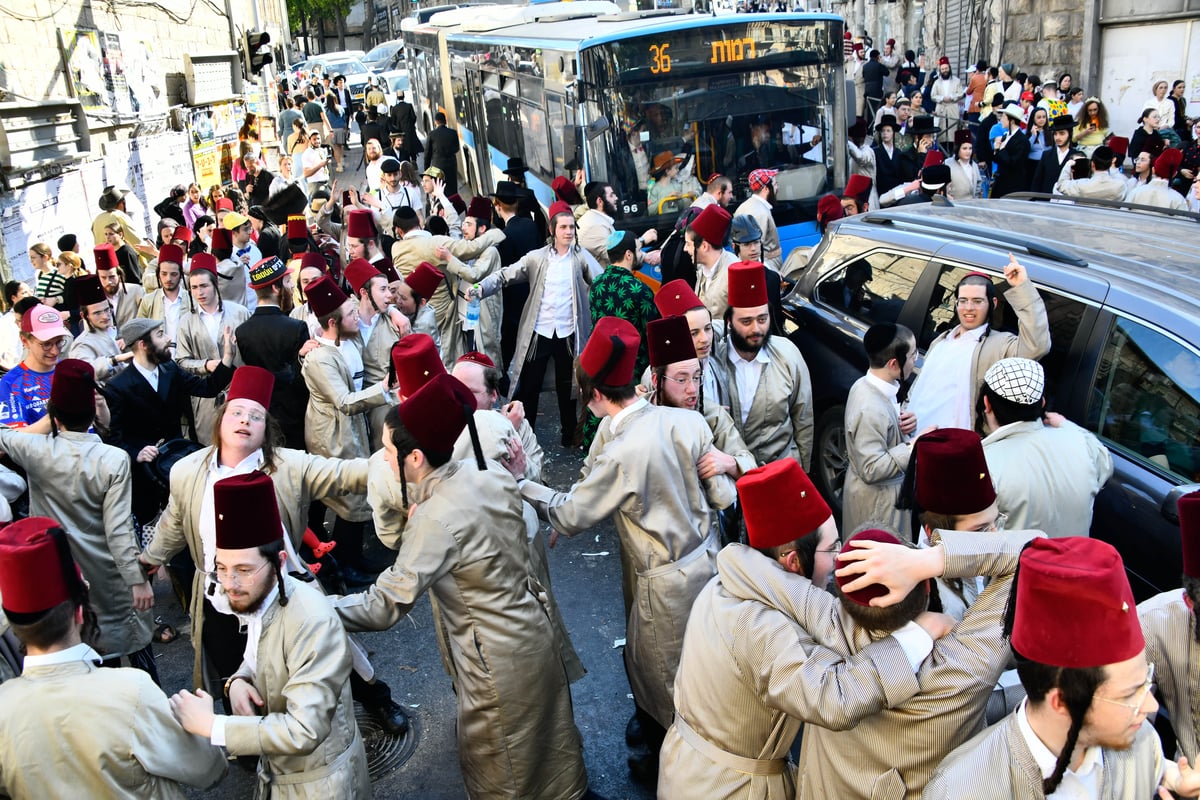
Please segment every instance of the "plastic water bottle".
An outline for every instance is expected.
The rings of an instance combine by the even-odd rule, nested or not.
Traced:
[[[477,328],[480,316],[480,301],[479,296],[480,284],[475,284],[473,288],[475,290],[470,294],[466,310],[465,319],[463,327],[465,331],[473,331]]]

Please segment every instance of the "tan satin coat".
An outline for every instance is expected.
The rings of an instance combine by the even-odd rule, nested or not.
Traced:
[[[110,359],[121,352],[113,338],[107,332],[98,332],[88,329],[85,324],[85,330],[70,345],[67,357],[88,362],[93,368],[96,380],[102,384],[124,369],[129,363],[125,362],[114,365]]]
[[[145,556],[150,563],[163,564],[186,546],[197,568],[193,581],[190,613],[194,660],[193,682],[200,687],[202,677],[200,644],[202,640],[204,575],[203,549],[199,525],[200,510],[208,474],[208,465],[216,449],[210,446],[183,458],[172,468],[170,499],[157,525],[154,538],[145,549]],[[281,519],[294,547],[299,550],[307,523],[308,508],[312,501],[340,495],[366,493],[368,465],[367,459],[333,459],[312,455],[302,451],[279,448],[274,453],[274,467],[263,468],[272,479]]]
[[[207,789],[222,779],[227,765],[223,753],[203,738],[186,733],[175,720],[162,690],[141,670],[100,668],[91,663],[80,661],[28,669],[23,676],[0,684],[0,794],[19,800],[184,800],[180,783]]]
[[[191,373],[202,376],[207,375],[206,362],[210,360],[221,360],[222,354],[220,345],[211,338],[198,312],[180,316],[176,339],[175,361],[181,368]],[[216,410],[224,401],[225,391],[220,396],[213,398],[192,397],[191,401],[196,425],[195,437],[202,444],[211,444],[213,426],[216,420]],[[234,331],[251,316],[244,306],[230,301],[224,301],[222,319],[218,326],[218,342],[222,341],[224,327],[229,325]],[[235,349],[234,369],[244,364],[239,354]]]
[[[714,573],[718,547],[710,510],[728,507],[736,497],[733,481],[723,474],[702,482],[696,473],[695,462],[712,447],[712,435],[703,417],[693,411],[644,405],[625,416],[615,434],[611,428],[611,418],[602,421],[578,482],[566,493],[528,482],[522,485],[522,494],[554,529],[569,536],[581,533],[612,517],[620,540],[627,622],[625,660],[636,703],[667,728],[674,712],[672,696],[674,678],[691,603]]]
[[[567,676],[547,608],[544,588],[529,574],[526,531],[521,502],[512,477],[496,463],[481,472],[472,461],[448,462],[409,490],[418,507],[407,523],[394,566],[383,573],[366,593],[333,599],[348,630],[385,630],[403,618],[426,590],[436,600],[439,622],[444,628],[458,704],[457,738],[460,763],[468,795],[475,800],[490,798],[580,798],[588,789],[580,736],[574,722]]]
[[[252,717],[232,716],[225,718],[225,747],[231,755],[261,755],[256,797],[277,800],[362,800],[372,797],[365,751],[355,720],[349,679],[352,661],[349,641],[336,612],[318,588],[285,576],[288,605],[281,605],[277,596],[264,613],[254,672],[244,663],[236,674],[252,682],[265,702],[265,715]]]
[[[896,533],[902,541],[911,541],[911,513],[895,509],[911,450],[900,431],[898,406],[864,376],[853,384],[847,398],[844,416],[849,464],[846,472],[843,495],[843,516],[841,528],[849,536],[864,523],[875,522]]]
[[[367,412],[388,402],[379,384],[368,384],[364,379],[364,390],[353,390],[353,377],[345,361],[336,347],[324,344],[310,352],[303,360],[302,373],[310,393],[305,420],[305,441],[308,452],[334,458],[367,458],[371,453],[367,419]],[[364,521],[370,518],[370,510],[367,506],[365,494],[326,497],[323,501],[338,517],[351,521]]]
[[[26,470],[29,478],[31,516],[46,516],[59,522],[67,532],[73,555],[81,571],[90,584],[90,597],[102,631],[95,649],[106,657],[131,654],[150,644],[153,610],[137,611],[133,607],[132,587],[148,580],[139,567],[136,535],[131,518],[131,463],[125,451],[103,443],[98,435],[60,431],[57,436],[28,434],[0,428],[0,449]]]

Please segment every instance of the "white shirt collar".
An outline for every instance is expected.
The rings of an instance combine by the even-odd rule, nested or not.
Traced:
[[[621,423],[634,412],[648,405],[648,401],[644,398],[640,398],[608,418],[609,427],[612,432],[616,433]]]
[[[402,239],[428,238],[432,238],[432,234],[420,228],[416,228],[403,235]]]
[[[951,339],[960,339],[978,342],[988,330],[989,325],[986,323],[974,329],[968,330],[963,330],[961,323],[955,327],[948,338]]]
[[[1018,727],[1044,779],[1050,777],[1054,772],[1057,761],[1057,757],[1041,740],[1033,730],[1028,720],[1027,711],[1027,700],[1023,700],[1017,712]],[[1086,749],[1078,771],[1067,769],[1068,773],[1082,777],[1089,775],[1093,769],[1103,766],[1102,748],[1093,746]]]
[[[24,669],[29,669],[35,667],[45,667],[78,662],[90,662],[100,663],[104,658],[91,647],[85,643],[80,643],[70,647],[49,653],[35,655],[27,654],[24,659]]]
[[[156,366],[148,370],[138,363],[136,359],[130,362],[146,380],[151,386],[157,389],[159,377],[158,372],[158,367]]]
[[[884,381],[869,371],[866,376],[869,383],[891,400],[895,401],[900,387],[898,383]]]
[[[743,358],[732,345],[727,348],[727,357],[730,363],[736,365],[740,362],[744,364],[748,363],[757,362],[763,364],[770,364],[770,359],[765,345],[758,350],[753,359],[747,360]]]
[[[264,463],[264,456],[261,448],[254,451],[233,467],[221,467],[218,448],[214,447],[209,462],[209,468],[221,478],[248,473],[259,468]]]

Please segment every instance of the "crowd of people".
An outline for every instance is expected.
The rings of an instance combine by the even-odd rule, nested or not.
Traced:
[[[1186,587],[1136,605],[1117,551],[1087,537],[1094,500],[1114,469],[1097,437],[1045,409],[1042,358],[1051,348],[1045,305],[1014,257],[999,284],[975,272],[955,286],[956,325],[933,341],[915,384],[916,337],[900,324],[873,325],[862,339],[870,367],[850,392],[846,413],[848,463],[841,523],[812,484],[814,375],[781,326],[781,242],[771,214],[776,172],[757,168],[748,177],[751,196],[731,213],[731,180],[715,174],[666,239],[619,230],[613,185],[574,173],[554,179],[555,204],[542,211],[515,157],[491,196],[460,197],[445,119],[420,143],[401,99],[384,114],[369,93],[364,121],[389,134],[390,150],[364,132],[365,186],[340,186],[343,104],[336,75],[326,93],[319,77],[294,98],[288,156],[329,147],[316,171],[269,173],[249,118],[240,173],[222,187],[179,186],[160,204],[156,240],[137,229],[118,186],[104,190],[86,266],[75,235],[30,247],[38,285],[6,284],[0,359],[0,498],[0,600],[14,647],[0,649],[0,792],[24,799],[78,791],[122,797],[179,796],[179,783],[208,788],[221,780],[228,757],[257,760],[260,797],[370,797],[357,700],[393,736],[410,724],[354,633],[394,627],[426,593],[436,602],[434,636],[456,698],[457,754],[468,797],[592,798],[569,685],[585,673],[552,589],[548,544],[612,521],[619,539],[626,632],[624,662],[634,706],[625,728],[630,776],[668,798],[1070,797],[1200,795],[1190,658],[1200,586],[1200,494],[1179,501]],[[858,176],[818,206],[823,221],[984,179],[973,152],[936,162],[948,139],[975,142],[970,109],[956,132],[883,92],[852,132]],[[155,621],[153,579],[163,571],[190,617],[194,690],[160,686],[153,646],[178,634]],[[552,360],[560,445],[583,460],[573,486],[547,486],[536,428],[543,383]],[[1059,188],[1077,122],[1047,101],[1047,148],[1032,175]],[[1014,661],[1028,699],[989,729],[984,712],[1001,673]],[[987,104],[1002,122],[990,163],[1028,119],[1019,98]],[[1170,761],[1152,724],[1155,675],[1179,743]],[[930,97],[943,121],[964,97],[943,64]],[[989,330],[1001,296],[1019,320],[1017,334]],[[371,532],[395,554],[382,563],[367,557]],[[637,270],[647,260],[662,267],[661,283]],[[997,95],[1018,83],[1002,64]],[[1095,143],[1092,162],[1114,149],[1111,137]]]
[[[1188,118],[1184,80],[1154,82],[1133,131],[1113,131],[1106,108],[1098,97],[1086,95],[1068,72],[1050,79],[1017,71],[1016,65],[977,63],[963,81],[954,75],[946,56],[928,74],[917,68],[910,50],[903,61],[896,56],[892,39],[881,52],[854,41],[847,62],[847,74],[855,79],[858,119],[848,132],[852,174],[871,179],[872,187],[862,195],[870,208],[925,202],[937,194],[953,199],[994,198],[1025,192],[1116,201],[1200,213],[1200,191],[1194,183],[1200,164],[1200,121]]]

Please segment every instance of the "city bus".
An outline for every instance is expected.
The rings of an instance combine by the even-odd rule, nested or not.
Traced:
[[[586,179],[612,183],[619,199],[618,227],[639,232],[651,227],[667,231],[711,174],[725,175],[733,179],[737,204],[749,194],[748,174],[759,167],[778,170],[774,211],[784,250],[818,239],[814,206],[822,194],[844,186],[846,178],[847,94],[843,68],[843,18],[834,15],[794,13],[713,16],[665,11],[622,12],[609,2],[588,1],[524,6],[477,6],[434,15],[427,23],[405,32],[410,74],[421,98],[420,123],[427,132],[436,110],[443,110],[461,137],[461,181],[475,194],[490,193],[512,157],[522,158],[529,169],[525,180],[544,206],[553,202],[552,179],[578,167]],[[652,190],[652,166],[677,160],[692,192],[666,196]]]

